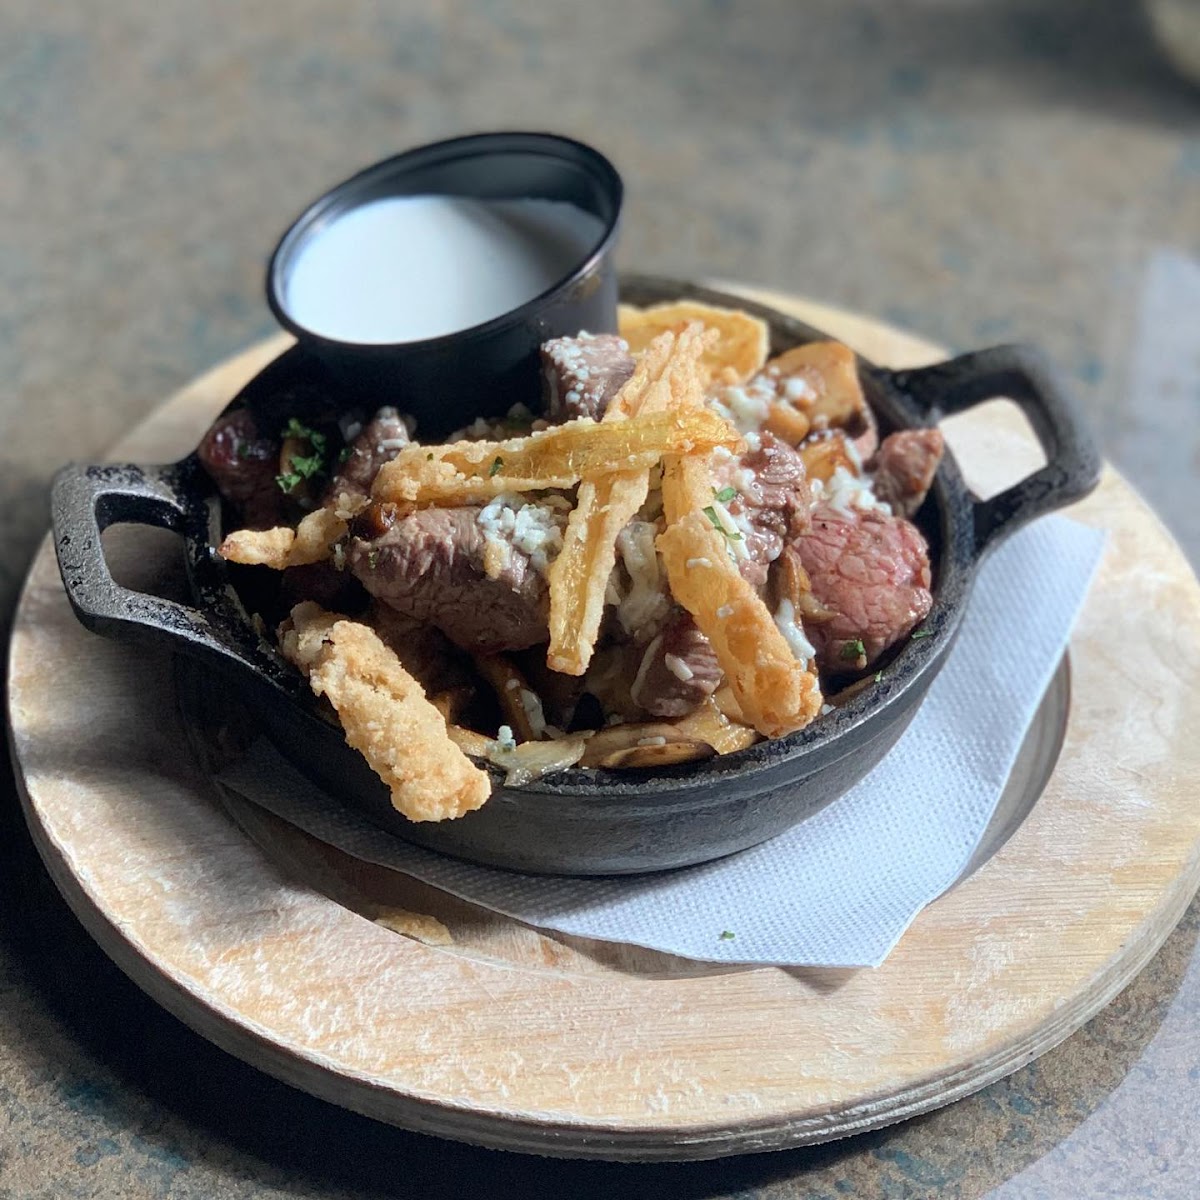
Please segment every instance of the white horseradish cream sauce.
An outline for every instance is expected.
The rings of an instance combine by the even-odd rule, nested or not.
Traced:
[[[535,198],[491,200],[429,195],[380,199],[343,213],[301,245],[284,284],[284,307],[295,322],[315,333],[341,341],[375,344],[417,341],[463,330],[503,315],[549,289],[576,268],[600,243],[606,226],[599,218],[569,203]]]

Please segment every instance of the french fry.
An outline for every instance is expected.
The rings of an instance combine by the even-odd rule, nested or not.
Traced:
[[[817,677],[798,661],[754,588],[743,579],[727,551],[725,537],[715,529],[702,512],[690,511],[673,523],[657,538],[675,600],[691,613],[699,629],[706,635],[747,722],[766,737],[777,737],[804,727],[818,715],[822,701]]]
[[[765,322],[744,312],[685,301],[642,309],[621,305],[618,312],[619,330],[635,355],[644,351],[656,336],[668,331],[679,333],[694,321],[719,334],[716,341],[707,348],[700,365],[701,380],[704,386],[717,379],[730,383],[746,382],[763,368],[769,349],[769,332]]]
[[[372,488],[372,499],[397,503],[460,504],[505,493],[570,488],[585,478],[651,468],[663,455],[712,450],[719,445],[737,450],[743,443],[734,429],[715,413],[700,409],[683,415],[662,411],[606,423],[580,419],[522,437],[497,441],[464,441],[440,446],[410,445],[382,467]]]
[[[484,805],[490,793],[489,775],[472,764],[448,733],[444,718],[425,696],[419,682],[403,668],[398,658],[369,627],[326,611],[311,601],[296,606],[281,631],[281,652],[308,677],[313,693],[328,698],[338,715],[347,743],[360,752],[390,790],[393,806],[412,821],[452,820]]]
[[[277,570],[320,562],[332,556],[334,545],[348,533],[348,523],[329,509],[321,508],[307,514],[294,530],[288,527],[278,527],[266,530],[238,530],[227,535],[217,552],[228,561],[245,565],[264,565]]]
[[[583,676],[591,660],[602,617],[607,585],[615,563],[617,536],[645,502],[649,489],[649,469],[641,468],[581,482],[565,533],[562,548],[549,573],[550,604],[548,666],[559,673]],[[629,380],[609,406],[603,423],[611,424],[654,413],[684,414],[699,408],[702,394],[696,365],[707,344],[700,326],[690,325],[677,337],[669,333],[654,339]]]
[[[805,387],[792,389],[797,395],[790,395],[785,381],[783,390],[790,402],[807,416],[815,429],[841,427],[862,422],[867,406],[858,375],[856,355],[841,342],[823,341],[797,346],[770,361],[766,367],[766,374],[776,379],[801,381]]]

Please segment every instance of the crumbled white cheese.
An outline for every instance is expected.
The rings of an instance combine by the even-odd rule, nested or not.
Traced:
[[[561,550],[569,503],[561,497],[552,496],[529,502],[522,496],[512,493],[503,493],[492,499],[480,512],[476,520],[486,540],[507,556],[510,546],[519,549],[528,556],[532,567],[543,575]]]
[[[768,415],[771,406],[777,399],[776,387],[769,378],[760,375],[746,384],[723,387],[710,399],[710,406],[721,416],[732,424],[743,436],[756,433],[762,426]]]
[[[670,608],[670,601],[666,593],[666,581],[655,545],[657,527],[653,522],[632,521],[618,535],[617,548],[630,582],[629,591],[617,600],[617,617],[627,635],[652,628],[665,618]]]
[[[819,711],[819,715],[824,716],[835,711],[835,707],[827,703],[823,703]]]
[[[784,394],[787,399],[792,401],[801,400],[815,400],[818,396],[807,380],[800,376],[794,376],[787,379],[784,385]]]
[[[671,673],[682,682],[687,682],[694,678],[694,673],[685,661],[677,656],[669,653],[664,656],[664,664]]]
[[[497,731],[496,744],[497,749],[504,751],[510,751],[515,750],[517,744],[511,727],[507,725],[501,725]]]
[[[824,488],[824,493],[831,508],[848,515],[853,508],[862,511],[877,511],[890,515],[892,511],[890,505],[877,499],[873,490],[873,481],[869,478],[855,476],[843,466],[839,465]]]
[[[805,635],[801,622],[797,619],[793,603],[790,599],[785,598],[780,601],[774,616],[774,621],[797,659],[806,665],[815,658],[815,649]]]
[[[660,746],[668,744],[665,736],[661,735],[654,735],[641,738],[637,741],[637,746]]]
[[[734,611],[733,605],[721,605],[716,611],[716,615],[721,619],[726,619],[732,615]]]
[[[686,560],[686,567],[689,569],[697,567],[711,568],[713,564],[708,557],[694,557]]]

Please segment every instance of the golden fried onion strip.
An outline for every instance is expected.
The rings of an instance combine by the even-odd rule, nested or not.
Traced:
[[[683,415],[661,412],[608,423],[579,419],[522,437],[495,441],[462,441],[445,445],[409,445],[394,460],[383,465],[372,488],[373,499],[386,502],[454,505],[511,492],[568,488],[588,478],[625,471],[648,470],[664,455],[709,451],[720,445],[736,450],[743,443],[734,429],[716,414],[704,409]]]
[[[769,332],[765,322],[742,311],[725,309],[691,301],[683,301],[640,309],[623,305],[619,309],[619,330],[635,355],[644,351],[655,337],[667,331],[678,333],[695,321],[716,333],[714,340],[708,343],[700,365],[701,380],[706,386],[709,382],[744,383],[761,370],[769,353]]]
[[[819,714],[822,698],[816,674],[799,662],[754,588],[744,580],[727,550],[726,539],[701,511],[690,511],[671,524],[657,539],[674,599],[691,613],[699,629],[707,636],[746,721],[766,737],[778,737],[806,726]]]
[[[263,565],[278,570],[320,562],[332,556],[334,545],[347,535],[348,524],[331,509],[321,508],[306,515],[294,530],[288,527],[278,527],[266,530],[237,530],[226,536],[218,550],[219,554],[228,561],[245,565]]]
[[[404,669],[397,657],[369,627],[331,613],[310,601],[294,607],[290,620],[281,630],[281,652],[307,676],[314,694],[326,697],[336,710],[348,744],[360,752],[390,790],[393,806],[414,822],[454,819],[482,806],[491,793],[488,773],[473,765],[448,734],[444,718],[426,698],[418,681]]]
[[[649,471],[642,468],[582,481],[564,535],[563,546],[549,573],[550,608],[547,665],[559,673],[582,676],[590,664],[601,622],[608,582],[615,564],[617,536],[643,505],[649,492]],[[664,333],[650,344],[631,377],[610,404],[603,419],[606,425],[649,413],[683,412],[701,407],[702,399],[697,364],[707,344],[700,325],[691,325],[678,336]]]

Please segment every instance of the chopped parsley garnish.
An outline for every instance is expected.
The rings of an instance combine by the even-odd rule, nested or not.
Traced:
[[[713,527],[730,541],[741,541],[743,536],[740,532],[731,532],[725,528],[713,506],[709,505],[704,507],[702,511],[709,520]]]
[[[318,454],[323,453],[327,442],[326,435],[314,430],[300,422],[297,418],[291,417],[279,436],[285,439],[294,438],[308,441],[313,450]]]
[[[291,471],[298,474],[302,478],[306,479],[320,473],[323,468],[323,459],[318,453],[308,456],[293,456],[291,460]]]
[[[729,930],[723,930],[719,936],[720,940],[725,941],[735,940],[736,934]]]
[[[865,656],[865,647],[862,639],[856,639],[846,643],[843,647],[840,656],[843,660],[855,660],[861,657]]]
[[[493,477],[499,473],[503,466],[503,459],[499,456],[497,456],[492,463],[488,472],[489,477]]]
[[[324,472],[327,436],[308,427],[292,416],[279,435],[285,440],[302,440],[308,443],[311,453],[307,455],[292,455],[286,471],[276,476],[277,486],[285,493],[289,493],[303,481]]]
[[[913,632],[910,636],[912,640],[915,640],[925,638],[932,636],[933,631],[926,629],[920,629]]]
[[[874,682],[877,683],[881,682],[883,674],[883,671],[878,671],[874,676]]]
[[[727,503],[735,498],[737,494],[736,489],[732,486],[727,486],[719,490],[714,490],[714,496],[717,501],[721,503]]]
[[[368,565],[371,570],[375,570],[377,566],[379,551],[376,549],[369,550],[367,555]]]
[[[427,461],[433,462],[434,458],[434,454],[432,452],[428,452],[426,457]]]
[[[348,445],[342,448],[338,455],[337,460],[338,464],[344,464],[350,458],[353,453],[353,447]]]

